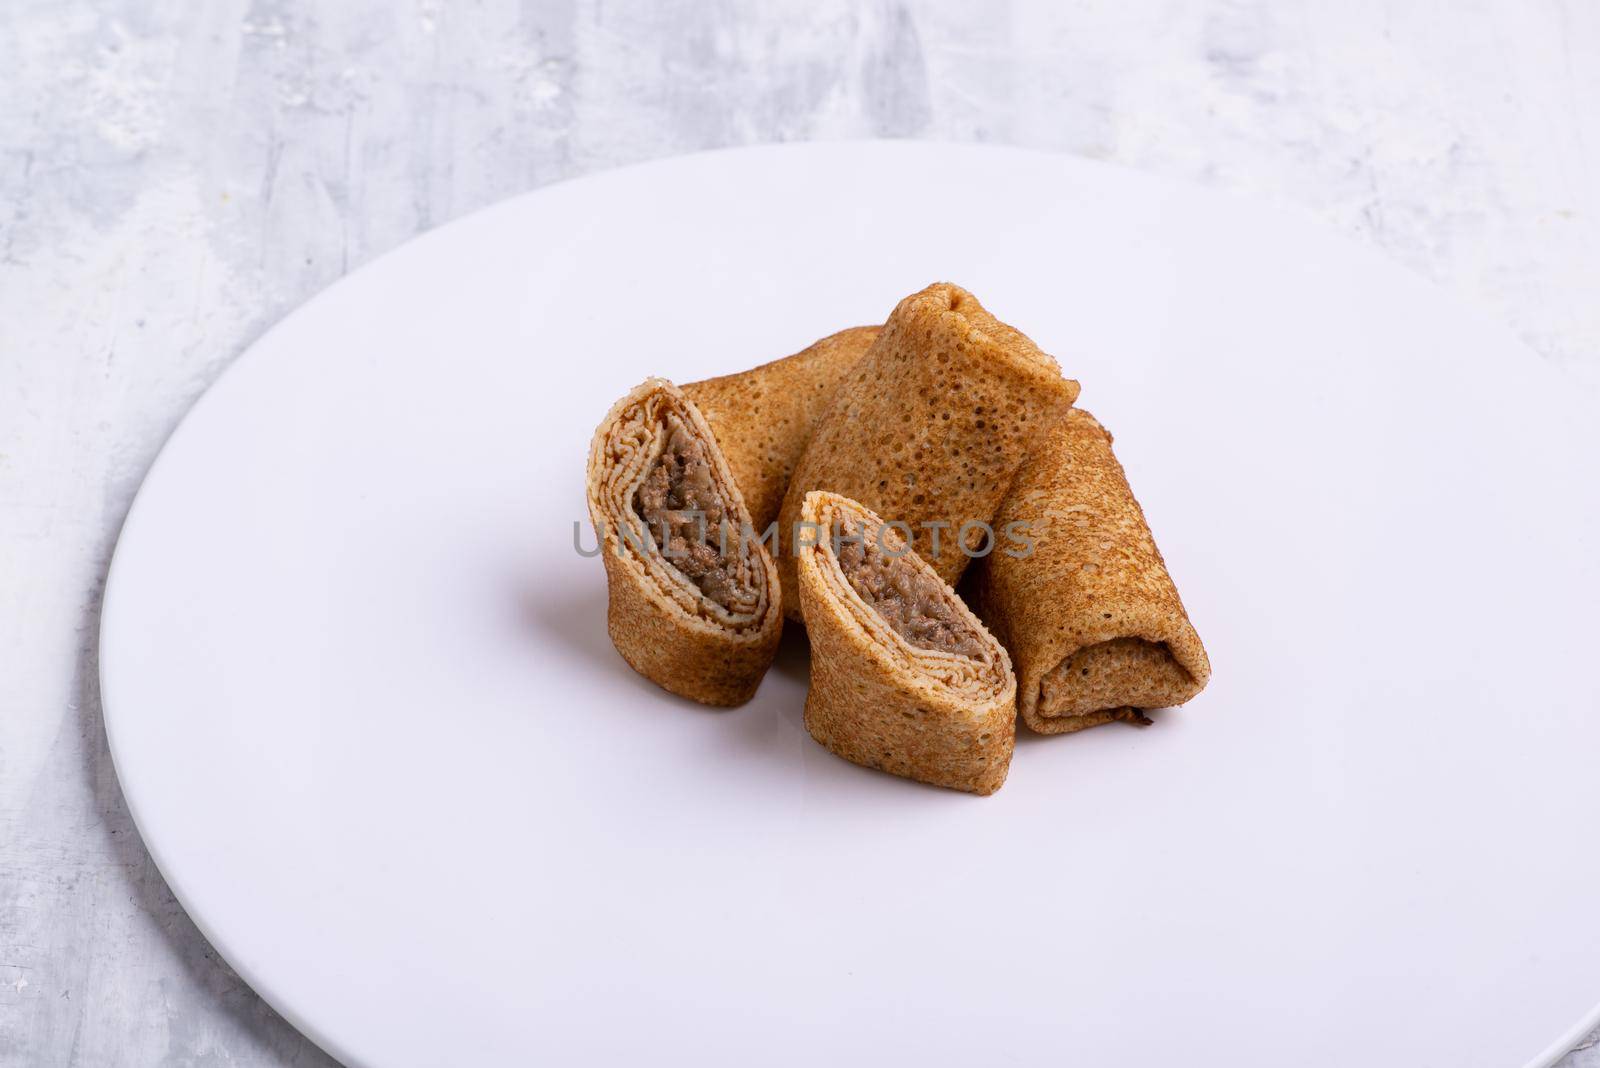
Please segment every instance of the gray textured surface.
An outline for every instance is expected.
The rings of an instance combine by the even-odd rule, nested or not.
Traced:
[[[11,2],[0,8],[0,1062],[11,1064],[261,1065],[326,1063],[219,961],[166,890],[129,821],[106,753],[95,681],[94,636],[106,560],[134,489],[167,432],[218,371],[274,320],[346,271],[427,228],[521,190],[614,165],[706,147],[772,140],[879,135],[1005,141],[1093,156],[1301,204],[1506,318],[1543,356],[1594,382],[1600,368],[1600,7],[1585,0],[1132,3],[854,4],[825,0],[753,6],[683,0],[445,4],[431,0],[260,3]],[[1600,1046],[1565,1060],[1565,1068],[1600,1068]]]

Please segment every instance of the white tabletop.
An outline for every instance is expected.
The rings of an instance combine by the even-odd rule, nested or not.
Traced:
[[[859,5],[815,0],[757,17],[689,2],[531,5],[495,0],[454,11],[435,3],[209,4],[151,14],[143,3],[10,6],[0,16],[0,651],[0,1064],[318,1064],[326,1060],[238,981],[174,902],[129,821],[106,751],[98,700],[94,638],[106,562],[131,497],[159,445],[190,403],[265,326],[348,270],[423,230],[520,190],[624,163],[707,147],[782,139],[899,136],[1006,142],[1087,155],[1302,205],[1505,319],[1544,357],[1593,383],[1600,373],[1600,9],[1582,0],[1492,0],[1467,11],[1412,3],[1162,4]],[[1600,1065],[1599,1045],[1569,1056],[1566,1068]]]

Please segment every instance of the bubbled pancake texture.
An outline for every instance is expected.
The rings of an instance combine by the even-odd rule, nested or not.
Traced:
[[[782,616],[774,562],[763,546],[751,544],[766,593],[754,614],[734,617],[710,601],[662,557],[651,539],[643,552],[619,535],[620,523],[636,521],[632,509],[634,494],[660,452],[665,431],[657,415],[666,408],[680,413],[697,438],[707,442],[715,479],[734,516],[746,523],[749,516],[731,473],[703,416],[676,386],[663,379],[649,379],[618,401],[598,428],[592,441],[587,473],[587,506],[601,546],[608,588],[608,631],[617,650],[636,671],[673,693],[710,705],[738,705],[750,699],[774,657],[781,632]]]
[[[792,554],[793,533],[806,492],[826,489],[857,500],[886,519],[910,524],[916,550],[951,584],[970,562],[954,541],[966,522],[991,522],[1020,465],[1068,411],[1078,392],[1078,383],[1062,377],[1055,361],[1019,332],[993,318],[966,290],[940,282],[900,302],[817,426],[797,465],[779,512],[779,570],[788,614],[795,614],[796,564]],[[921,524],[949,523],[938,535]],[[982,532],[973,526],[968,540],[982,542]]]
[[[947,585],[948,597],[979,638],[984,651],[978,660],[911,646],[850,586],[826,536],[801,549],[798,572],[801,603],[812,648],[810,685],[803,720],[812,737],[838,755],[857,764],[939,786],[985,795],[999,789],[1006,776],[1014,745],[1016,684],[1007,653]],[[832,494],[812,493],[802,503],[802,516],[821,530],[831,530],[834,517],[849,514],[875,533],[882,520],[858,503]],[[909,551],[903,559],[934,575],[930,566]],[[904,544],[892,529],[883,536],[894,551]]]
[[[1087,412],[1076,408],[1051,434],[1019,474],[997,516],[996,526],[1026,521],[1035,545],[1032,555],[1018,559],[998,551],[983,561],[973,578],[979,614],[999,633],[1017,667],[1019,710],[1031,730],[1057,734],[1128,716],[1127,709],[1181,704],[1200,691],[1210,676],[1210,665],[1122,469],[1112,452],[1110,434]]]
[[[740,373],[688,384],[682,389],[708,420],[743,496],[755,530],[764,531],[777,517],[787,485],[814,428],[832,402],[838,390],[879,333],[879,326],[848,328],[815,343],[799,353]]]

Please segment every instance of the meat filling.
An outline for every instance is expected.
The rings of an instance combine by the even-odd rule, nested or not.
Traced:
[[[752,611],[759,600],[746,559],[741,559],[739,523],[727,506],[721,491],[714,480],[706,444],[695,436],[677,415],[666,415],[667,435],[666,446],[635,496],[634,509],[662,550],[666,561],[692,581],[706,598],[730,611]]]
[[[878,531],[868,531],[856,522],[845,518],[836,527],[837,553],[841,571],[854,590],[912,646],[981,660],[985,648],[969,624],[960,616],[943,582],[934,574],[919,569],[908,556],[885,551],[878,541]]]

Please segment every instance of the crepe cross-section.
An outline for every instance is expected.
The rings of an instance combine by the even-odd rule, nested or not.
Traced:
[[[986,532],[1019,466],[1076,399],[1079,384],[1062,376],[1056,362],[1020,332],[996,319],[962,288],[940,282],[900,301],[819,422],[794,470],[779,515],[779,569],[787,615],[797,619],[796,566],[791,542],[804,497],[813,490],[828,490],[857,500],[889,520],[907,524],[915,550],[948,582],[954,583],[970,561],[966,548],[981,552],[990,542]]]
[[[1007,653],[936,571],[913,551],[900,532],[859,503],[829,492],[812,492],[804,500],[798,567],[800,599],[812,649],[811,676],[803,723],[813,738],[848,761],[926,783],[984,795],[995,792],[1005,780],[1014,746],[1016,682]]]
[[[1018,706],[1026,726],[1040,733],[1066,733],[1117,720],[1143,720],[1142,710],[1180,705],[1199,693],[1210,677],[1210,663],[1112,447],[1112,437],[1089,412],[1075,408],[1020,472],[996,520],[1000,524],[1024,523],[1034,548],[1028,553],[994,552],[983,561],[974,575],[978,612],[1004,641],[1015,663],[1019,681]]]
[[[776,519],[790,478],[818,421],[828,409],[851,369],[860,361],[881,329],[875,325],[845,329],[822,339],[798,353],[739,373],[687,384],[682,389],[706,417],[743,496],[755,529],[761,533]]]
[[[587,469],[588,508],[600,545],[608,586],[608,629],[616,649],[635,670],[673,693],[710,705],[737,705],[751,698],[774,656],[783,624],[777,576],[772,557],[756,537],[737,485],[704,417],[674,384],[658,377],[644,382],[615,404],[593,437]]]

